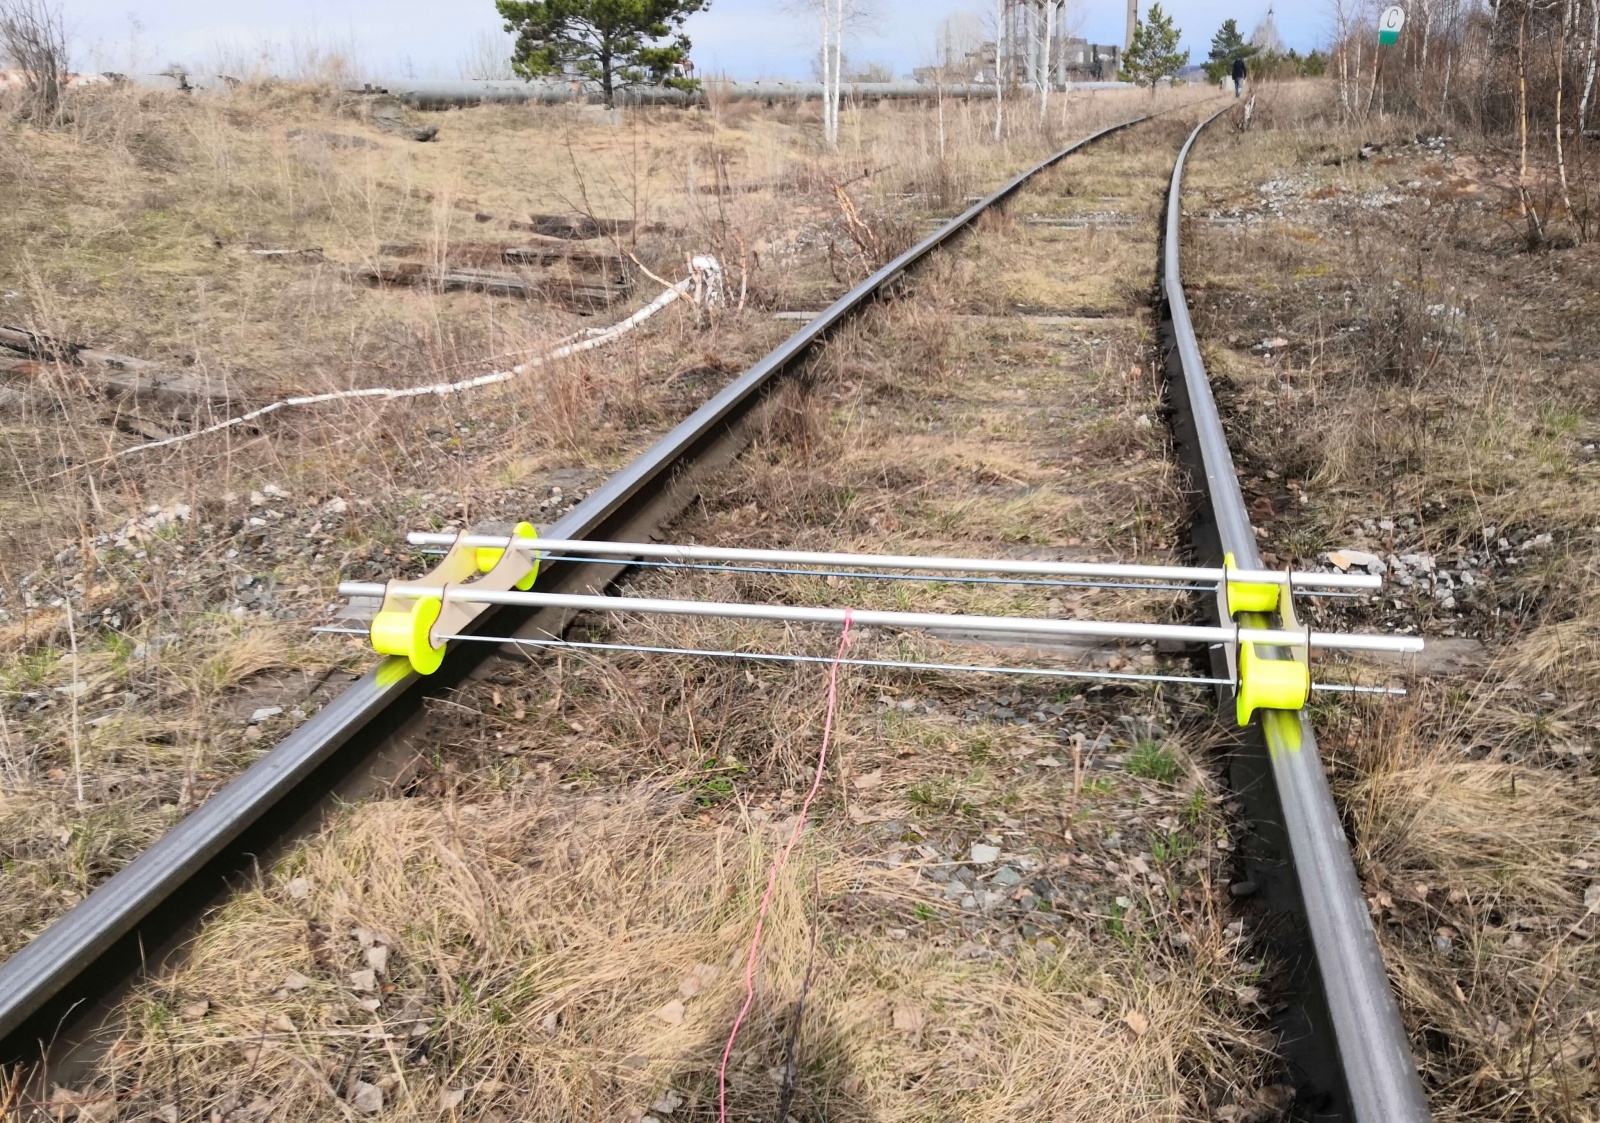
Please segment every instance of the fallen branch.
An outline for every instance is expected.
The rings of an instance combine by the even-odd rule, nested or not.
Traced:
[[[363,399],[395,400],[428,396],[446,396],[506,383],[542,366],[609,343],[636,328],[672,302],[686,296],[697,302],[715,303],[720,299],[721,269],[716,259],[707,255],[691,259],[691,275],[672,285],[647,305],[608,328],[590,328],[571,337],[550,352],[513,367],[454,382],[396,388],[374,387],[287,398],[189,433],[120,450],[90,464],[102,464],[135,453],[171,446],[250,423],[284,408],[316,405],[330,402]]]
[[[590,283],[557,277],[533,278],[507,272],[468,268],[437,268],[415,262],[379,262],[372,265],[350,268],[347,272],[351,278],[377,285],[427,286],[442,291],[477,291],[492,295],[552,299],[578,311],[607,307],[628,295],[629,287],[625,277],[619,277],[617,283]]]
[[[587,264],[601,270],[617,268],[617,255],[609,243],[592,240],[581,242],[529,234],[521,243],[467,242],[450,244],[439,249],[417,242],[391,242],[380,244],[379,255],[388,257],[433,259],[438,252],[445,264],[452,266],[465,265],[479,267],[500,263],[549,265],[564,262]]]
[[[558,215],[532,214],[528,221],[510,220],[508,224],[511,229],[530,232],[551,237],[573,240],[591,239],[602,236],[613,236],[632,232],[637,225],[632,220],[599,218],[585,215]]]
[[[321,247],[305,247],[301,248],[251,248],[248,252],[254,256],[269,261],[306,261],[319,262],[325,260],[324,252]]]
[[[34,363],[0,362],[0,369],[19,377],[36,377],[45,371],[39,364],[59,364],[76,368],[98,368],[94,377],[100,392],[109,398],[134,406],[155,405],[169,415],[190,421],[203,411],[208,412],[231,406],[231,396],[205,376],[164,368],[155,362],[60,341],[23,329],[0,325],[0,348],[26,356]]]

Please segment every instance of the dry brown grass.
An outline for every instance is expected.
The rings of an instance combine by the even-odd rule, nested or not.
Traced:
[[[254,404],[283,393],[430,382],[486,370],[536,352],[585,321],[540,305],[490,300],[474,294],[375,290],[353,283],[330,265],[279,265],[249,255],[251,246],[318,246],[334,261],[369,262],[386,242],[420,243],[436,258],[489,229],[514,242],[504,220],[534,211],[583,210],[655,226],[630,247],[661,271],[677,275],[684,251],[717,252],[757,308],[827,299],[905,241],[929,200],[899,198],[899,180],[930,160],[954,165],[977,186],[987,186],[1058,142],[1056,132],[1029,125],[1000,145],[983,146],[978,124],[940,159],[914,133],[926,110],[894,104],[852,108],[840,156],[817,153],[805,111],[636,114],[620,129],[600,125],[581,112],[488,107],[448,115],[439,140],[420,146],[370,127],[359,104],[325,89],[252,85],[227,98],[194,100],[116,90],[86,93],[69,131],[14,130],[16,161],[3,171],[16,203],[0,221],[0,233],[18,250],[0,266],[6,319],[45,333],[171,364]],[[62,527],[102,529],[149,504],[191,499],[195,490],[246,492],[265,478],[319,494],[364,494],[393,487],[402,478],[436,474],[464,419],[507,403],[495,397],[282,414],[254,433],[210,438],[173,454],[145,454],[86,473],[74,467],[137,441],[106,422],[109,409],[86,398],[76,368],[47,366],[3,422],[13,455],[0,471],[7,534],[3,578],[11,585],[63,542]],[[654,351],[574,363],[522,390],[532,415],[499,424],[495,444],[557,445],[604,444],[608,419],[594,405],[631,387],[635,422],[660,424],[677,404],[648,394],[649,382],[711,359],[725,370],[738,361],[722,342],[685,335]],[[846,234],[833,187],[870,151],[876,174],[851,188],[874,234],[866,254]],[[1072,128],[1083,130],[1145,107],[1140,102],[1098,96],[1073,105]],[[693,187],[797,183],[802,190],[703,195]],[[730,329],[760,344],[776,341],[773,325],[739,320]],[[317,139],[325,134],[353,137],[369,147],[336,149]],[[594,387],[595,367],[620,387]],[[142,423],[172,424],[157,409]]]
[[[134,1002],[134,1024],[114,1066],[135,1089],[125,1110],[230,1104],[252,1116],[313,1120],[345,1113],[356,1081],[383,1089],[389,1118],[433,1118],[453,1102],[464,1116],[549,1120],[638,1118],[669,1092],[683,1099],[673,1118],[715,1118],[716,1063],[740,992],[738,967],[779,829],[741,821],[705,823],[678,799],[645,792],[573,798],[548,787],[488,805],[377,806],[358,813],[231,907],[202,940],[190,965]],[[1218,926],[1200,926],[1178,960],[1133,955],[1106,943],[1070,940],[1057,950],[994,960],[893,936],[859,914],[905,896],[906,874],[842,851],[836,827],[815,831],[779,885],[765,941],[759,1004],[732,1063],[730,1106],[736,1119],[770,1115],[792,1030],[799,1088],[790,1110],[801,1119],[1043,1118],[1116,1120],[1193,1118],[1192,1083],[1235,1071],[1236,1030],[1216,1013],[1217,986],[1239,968]],[[353,990],[350,975],[369,967],[362,941],[388,949],[374,991]]]
[[[1434,1084],[1437,1118],[1582,1119],[1595,1098],[1593,1021],[1600,996],[1595,920],[1600,902],[1594,871],[1600,864],[1600,782],[1515,762],[1465,759],[1450,734],[1410,709],[1397,714],[1367,715],[1341,738],[1351,756],[1340,763],[1348,770],[1340,787],[1388,946],[1391,971],[1417,1030],[1429,1044],[1425,1072]]]
[[[905,239],[917,221],[999,181],[1061,139],[1144,109],[1147,101],[1095,95],[1046,128],[1026,120],[999,146],[985,142],[980,106],[971,107],[942,159],[928,139],[926,109],[895,104],[850,109],[841,154],[823,155],[809,111],[634,114],[618,129],[579,113],[488,107],[439,116],[440,140],[421,146],[377,130],[364,108],[325,86],[252,85],[214,100],[126,90],[88,90],[59,130],[9,129],[0,151],[0,235],[14,251],[0,260],[1,321],[180,367],[255,403],[280,394],[453,379],[517,361],[588,320],[552,308],[464,293],[367,289],[323,263],[275,264],[249,254],[252,246],[320,246],[332,261],[368,262],[385,242],[416,242],[440,262],[462,241],[519,238],[503,221],[530,212],[584,210],[659,226],[627,247],[672,277],[685,250],[714,249],[747,287],[748,310],[697,318],[675,312],[615,347],[478,396],[277,414],[259,429],[81,468],[142,439],[111,424],[112,408],[86,391],[83,369],[46,361],[19,383],[24,404],[0,411],[0,712],[0,954],[14,949],[161,834],[322,702],[367,658],[357,649],[305,636],[341,577],[385,577],[401,562],[405,530],[496,519],[549,521],[787,332],[764,308],[828,299]],[[849,182],[870,152],[873,176],[847,187],[878,243],[863,255],[846,234],[831,181]],[[1013,510],[996,535],[1054,533],[1056,511]],[[798,184],[803,190],[703,194],[684,185]],[[62,598],[73,599],[79,661],[60,660],[69,644]],[[252,710],[275,705],[287,712],[251,727]],[[356,137],[368,147],[339,147],[320,134]],[[950,468],[983,470],[970,451]],[[287,497],[249,498],[271,483]],[[938,184],[937,196],[899,197]]]

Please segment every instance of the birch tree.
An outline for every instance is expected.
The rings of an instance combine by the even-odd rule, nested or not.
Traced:
[[[1580,132],[1587,128],[1588,112],[1595,81],[1597,58],[1597,46],[1600,46],[1600,0],[1590,0],[1590,13],[1591,19],[1587,47],[1587,63],[1583,90],[1578,109],[1578,125]]]
[[[1353,117],[1360,99],[1359,93],[1363,61],[1363,43],[1366,32],[1366,10],[1369,0],[1328,0],[1328,7],[1333,18],[1335,42],[1338,53],[1339,102],[1342,119],[1348,120]],[[1354,49],[1353,60],[1351,55],[1352,45]]]
[[[871,0],[804,0],[798,6],[799,10],[811,13],[818,18],[820,45],[820,75],[823,87],[823,137],[825,145],[830,149],[837,148],[844,64],[843,45],[846,29],[866,23],[872,17]]]
[[[1005,0],[995,0],[995,76],[996,98],[994,138],[997,143],[1001,138],[1003,127],[1003,91],[1005,83],[1003,64],[1006,33],[1005,12]]]
[[[818,0],[820,20],[820,42],[821,76],[823,87],[823,137],[825,145],[831,149],[837,146],[837,127],[835,109],[838,96],[838,80],[842,61],[836,53],[836,24],[842,22],[835,15],[836,8],[844,0]]]
[[[1053,81],[1052,41],[1054,36],[1057,5],[1057,0],[1044,0],[1044,21],[1043,46],[1040,69],[1040,121],[1045,121],[1048,108],[1049,97]]]
[[[936,91],[938,150],[941,161],[946,156],[946,133],[944,103],[944,88],[960,70],[961,66],[982,46],[981,26],[971,14],[958,14],[946,18],[940,23],[933,67]]]

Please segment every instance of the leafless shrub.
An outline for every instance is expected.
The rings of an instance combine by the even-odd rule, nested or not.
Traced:
[[[1394,384],[1413,386],[1421,383],[1439,367],[1445,352],[1444,332],[1437,316],[1429,317],[1420,293],[1402,285],[1392,285],[1363,299],[1371,318],[1367,331],[1356,333],[1356,358],[1371,378]]]
[[[484,29],[475,36],[458,62],[458,77],[465,79],[496,80],[513,80],[515,76],[510,64],[513,45],[506,34]]]
[[[972,192],[972,179],[967,170],[941,157],[919,163],[907,177],[906,190],[924,197],[939,208],[950,208],[963,201]]]
[[[44,0],[0,0],[0,55],[20,72],[26,91],[20,115],[39,126],[59,122],[63,95],[68,77],[68,64],[64,25],[61,10]]]

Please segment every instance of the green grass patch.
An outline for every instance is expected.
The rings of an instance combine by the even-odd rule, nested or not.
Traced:
[[[1157,741],[1141,739],[1127,757],[1126,769],[1133,776],[1167,785],[1174,783],[1181,771],[1179,761],[1166,746]]]

